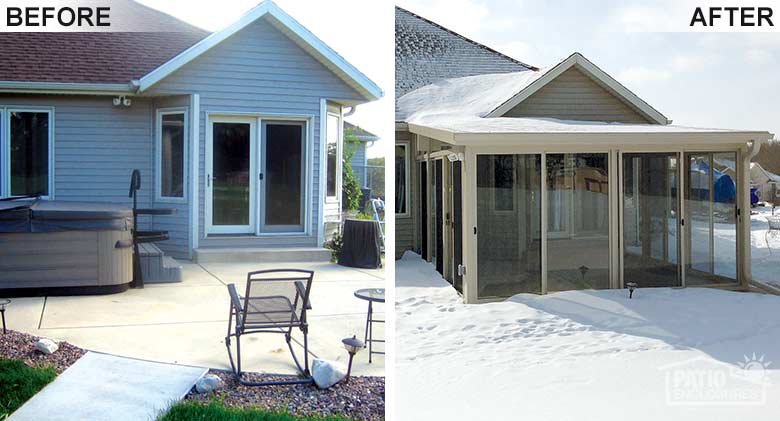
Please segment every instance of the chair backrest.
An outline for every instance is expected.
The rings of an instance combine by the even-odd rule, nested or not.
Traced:
[[[314,271],[297,269],[275,269],[250,272],[247,275],[246,289],[244,297],[244,309],[250,309],[249,303],[253,299],[275,297],[287,299],[292,305],[293,311],[301,322],[306,322],[306,311],[309,304],[310,292],[314,275]],[[249,311],[244,311],[242,323],[246,325],[246,319]]]

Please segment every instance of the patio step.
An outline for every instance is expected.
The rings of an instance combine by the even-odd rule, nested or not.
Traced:
[[[329,262],[331,257],[331,251],[323,248],[313,247],[293,248],[289,247],[277,248],[261,247],[263,248],[244,247],[239,248],[201,248],[195,249],[193,257],[194,261],[198,263],[208,263],[231,262],[239,263],[244,262]]]
[[[169,256],[165,256],[163,252],[155,245],[151,243],[144,243],[139,245],[139,249],[141,258],[141,269],[145,283],[174,283],[182,281],[182,269],[181,265]]]

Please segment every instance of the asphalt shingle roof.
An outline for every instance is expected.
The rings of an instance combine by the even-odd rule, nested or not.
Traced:
[[[142,24],[143,29],[150,28],[151,32],[120,32],[0,33],[0,80],[9,81],[91,83],[127,83],[146,74],[209,35],[208,31],[193,26],[166,14],[131,1],[124,0],[133,11],[128,16]]]
[[[396,99],[415,89],[445,79],[494,73],[517,72],[527,70],[536,70],[536,68],[514,59],[456,33],[400,7],[396,7],[395,15],[396,43],[395,51],[396,63]]]

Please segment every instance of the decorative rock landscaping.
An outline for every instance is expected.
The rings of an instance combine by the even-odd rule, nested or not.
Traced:
[[[254,387],[243,386],[237,383],[232,373],[225,371],[211,370],[199,383],[202,390],[215,385],[222,385],[211,393],[199,392],[195,386],[185,399],[192,400],[207,401],[216,395],[225,405],[239,408],[254,407],[286,411],[296,415],[316,415],[325,416],[336,415],[358,420],[384,420],[385,392],[384,377],[370,377],[352,376],[347,383],[338,383],[328,389],[322,390],[313,385]],[[0,334],[0,356],[23,360],[27,365],[47,364],[52,365],[59,374],[63,372],[87,352],[66,342],[61,342],[57,351],[48,355],[36,351],[38,337],[9,330],[5,335]],[[245,379],[251,381],[264,381],[284,378],[284,376],[254,373],[244,373]]]
[[[34,336],[10,330],[4,335],[0,333],[0,356],[8,358],[20,359],[30,366],[34,366],[38,364],[48,364],[54,367],[57,373],[61,373],[87,352],[66,342],[59,343],[57,352],[49,354],[40,353],[36,349],[36,344],[41,338]]]

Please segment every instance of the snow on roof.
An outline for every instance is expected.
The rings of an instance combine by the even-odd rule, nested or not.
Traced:
[[[474,134],[479,133],[726,133],[735,131],[727,129],[701,128],[676,125],[650,124],[634,124],[610,122],[567,120],[550,118],[508,117],[487,118],[489,113],[546,74],[554,66],[534,71],[529,71],[471,76],[442,80],[415,90],[397,99],[398,120],[414,125],[456,133]]]
[[[769,171],[764,168],[759,163],[751,162],[750,165],[750,169],[752,170],[757,169],[761,172],[765,174],[767,178],[774,182],[780,182],[780,175],[775,174]]]
[[[409,122],[432,116],[474,116],[483,117],[543,75],[545,70],[493,74],[489,74],[442,80],[415,90],[397,99],[398,115],[400,120]]]

